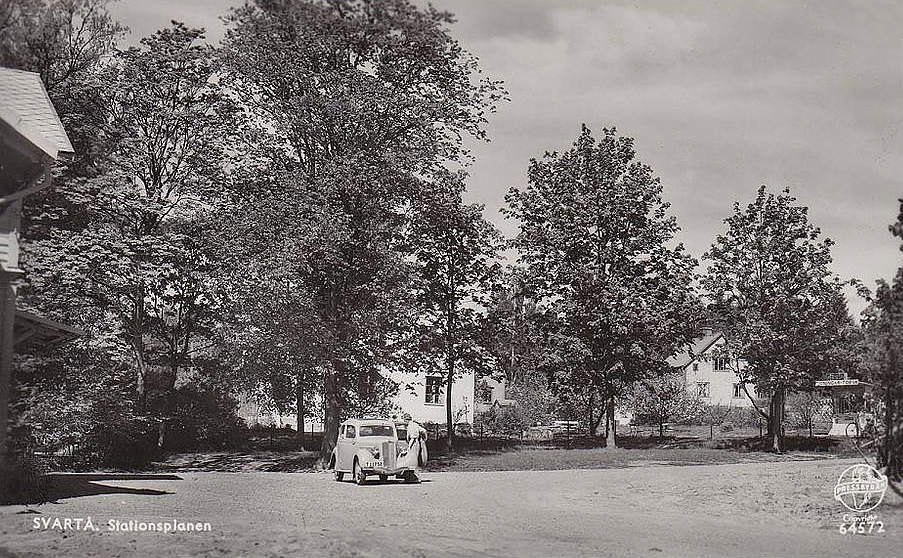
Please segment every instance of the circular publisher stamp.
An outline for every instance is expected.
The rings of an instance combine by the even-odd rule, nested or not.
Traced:
[[[867,464],[856,464],[845,469],[839,477],[834,489],[834,498],[850,511],[857,513],[863,513],[874,509],[882,502],[888,485],[887,477],[874,468]]]

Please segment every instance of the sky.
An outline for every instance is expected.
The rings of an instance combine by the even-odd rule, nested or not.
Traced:
[[[529,158],[570,147],[584,123],[600,134],[603,127],[616,127],[620,134],[636,138],[637,158],[653,167],[682,229],[678,238],[699,259],[720,231],[736,200],[746,206],[763,183],[774,193],[787,186],[800,203],[810,208],[810,220],[834,241],[834,270],[843,277],[857,277],[872,287],[877,278],[891,278],[903,261],[898,244],[886,228],[897,217],[903,182],[903,1],[673,0],[638,2],[572,0],[434,0],[434,6],[455,13],[458,21],[450,30],[466,49],[479,57],[485,75],[503,80],[511,98],[489,121],[490,143],[471,143],[475,161],[470,170],[469,199],[486,205],[486,216],[510,237],[517,227],[498,213],[509,187],[524,187]],[[208,29],[211,41],[222,37],[221,15],[238,2],[227,0],[120,0],[110,11],[139,38],[175,19]],[[850,308],[856,315],[866,304],[849,291]]]

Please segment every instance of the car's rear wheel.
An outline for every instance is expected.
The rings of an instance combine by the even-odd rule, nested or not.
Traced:
[[[361,468],[357,459],[355,459],[354,464],[353,471],[353,475],[355,483],[359,485],[363,485],[366,481],[366,476]]]
[[[419,480],[413,470],[408,470],[404,472],[403,478],[405,483],[415,483]]]
[[[334,471],[334,475],[335,481],[340,482],[344,479],[344,472]]]

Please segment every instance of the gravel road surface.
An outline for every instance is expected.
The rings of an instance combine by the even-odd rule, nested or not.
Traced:
[[[418,485],[335,483],[329,473],[183,473],[169,479],[124,480],[71,477],[72,494],[92,493],[44,505],[0,507],[0,556],[28,557],[339,556],[435,557],[506,556],[530,557],[565,556],[900,556],[903,551],[903,502],[891,494],[875,512],[884,523],[885,534],[842,535],[837,531],[845,511],[831,496],[839,472],[856,461],[834,459],[708,466],[648,466],[598,470],[428,473]],[[155,522],[173,521],[210,522],[210,532],[112,532],[107,529],[109,520]],[[97,530],[53,530],[52,519],[89,517]],[[43,521],[51,521],[51,528],[34,527]]]

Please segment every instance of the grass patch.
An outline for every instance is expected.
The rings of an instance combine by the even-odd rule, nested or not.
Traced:
[[[430,471],[499,471],[615,468],[647,464],[693,465],[813,459],[829,456],[856,456],[852,443],[822,438],[787,438],[788,453],[782,454],[768,453],[768,442],[764,437],[708,440],[676,438],[621,437],[617,448],[610,449],[599,447],[601,442],[591,438],[575,438],[563,443],[521,443],[515,440],[461,440],[454,453],[448,453],[440,442],[431,448],[429,464],[425,468]]]

